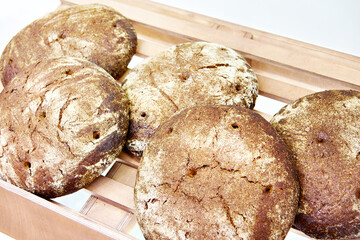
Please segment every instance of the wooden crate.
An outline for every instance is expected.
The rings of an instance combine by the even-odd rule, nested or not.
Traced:
[[[360,90],[360,58],[353,56],[245,27],[156,3],[144,0],[63,0],[59,8],[67,7],[74,4],[80,4],[100,2],[113,7],[131,19],[138,35],[138,45],[137,56],[144,57],[150,56],[172,45],[184,42],[201,40],[223,44],[234,49],[244,55],[253,68],[259,79],[260,95],[286,103],[310,93],[327,89],[353,89]],[[124,151],[106,175],[100,177],[85,189],[92,194],[80,211],[75,211],[54,201],[45,200],[0,180],[0,231],[19,239],[135,239],[130,233],[136,224],[136,218],[134,214],[133,189],[139,159]],[[268,120],[272,117],[260,110],[261,114]],[[293,228],[291,232],[304,236]]]

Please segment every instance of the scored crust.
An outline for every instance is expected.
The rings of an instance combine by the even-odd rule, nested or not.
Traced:
[[[126,144],[128,148],[133,154],[140,156],[145,148],[148,140],[156,129],[162,122],[175,113],[187,107],[206,104],[229,105],[236,105],[248,108],[253,108],[258,94],[258,84],[256,76],[245,59],[233,50],[222,45],[203,42],[190,42],[171,47],[145,60],[134,68],[127,76],[120,80],[130,102],[130,124],[128,140]]]
[[[0,177],[5,180],[24,189],[46,198],[53,198],[73,192],[83,187],[91,182],[107,168],[121,150],[125,142],[128,127],[129,113],[128,101],[119,84],[106,72],[96,65],[85,60],[68,57],[63,57],[55,59],[49,59],[30,66],[24,71],[18,74],[4,89],[0,96]]]
[[[31,64],[35,63],[45,58],[52,58],[64,56],[69,56],[76,57],[88,60],[100,66],[110,73],[116,80],[124,73],[129,62],[136,51],[137,37],[134,29],[130,22],[122,15],[114,9],[104,5],[96,4],[81,5],[74,6],[61,10],[53,12],[35,21],[27,26],[12,38],[5,48],[0,59],[0,78],[4,86],[19,72]]]
[[[135,188],[135,202],[137,219],[146,239],[284,239],[292,224],[296,213],[298,198],[298,182],[285,145],[268,122],[255,112],[241,107],[233,106],[197,106],[183,110],[160,125],[150,140],[139,165]]]
[[[312,94],[299,99],[281,109],[272,119],[271,123],[287,144],[298,171],[301,189],[299,208],[294,226],[313,238],[334,239],[360,238],[360,169],[359,165],[360,153],[360,93],[352,90],[332,90]]]

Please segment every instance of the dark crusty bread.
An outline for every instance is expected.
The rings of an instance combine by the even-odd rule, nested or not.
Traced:
[[[143,154],[138,171],[135,189],[135,201],[137,218],[146,239],[284,239],[292,224],[297,210],[299,188],[297,177],[287,151],[286,146],[268,122],[254,111],[236,106],[198,106],[186,109],[168,119],[155,132]]]
[[[137,37],[134,29],[131,24],[125,17],[115,10],[109,7],[98,4],[90,4],[88,5],[80,5],[53,12],[35,21],[26,27],[13,37],[4,50],[0,59],[0,78],[4,86],[19,72],[31,64],[39,61],[45,58],[51,58],[65,56],[69,56],[81,58],[88,60],[100,66],[110,73],[115,79],[119,78],[125,71],[128,64],[136,50]]]
[[[360,114],[360,93],[356,91],[333,90],[315,93],[301,98],[286,106],[272,118],[271,123],[287,144],[298,171],[301,189],[300,204],[294,226],[313,238],[334,239],[360,238]]]
[[[136,155],[140,156],[153,132],[163,121],[178,111],[190,106],[207,104],[230,105],[237,105],[253,109],[258,93],[258,84],[257,79],[251,68],[244,58],[231,49],[219,44],[202,42],[190,42],[171,47],[155,55],[148,58],[134,68],[127,76],[122,79],[122,86],[130,100],[130,125],[127,146],[130,151]]]
[[[96,65],[85,60],[67,57],[48,59],[30,66],[24,71],[18,74],[4,89],[0,96],[0,177],[5,180],[24,189],[46,198],[52,198],[76,191],[93,181],[97,177],[107,168],[121,150],[126,138],[129,118],[128,101],[119,84],[105,71]]]

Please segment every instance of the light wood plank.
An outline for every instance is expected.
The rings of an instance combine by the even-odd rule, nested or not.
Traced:
[[[136,224],[136,219],[135,215],[110,204],[94,196],[91,196],[80,212],[91,218],[96,220],[112,228],[116,231],[118,231],[130,234],[130,233]]]
[[[129,235],[120,232],[116,232],[100,223],[67,208],[50,202],[35,195],[14,186],[9,183],[0,180],[0,210],[1,214],[0,223],[0,231],[16,239],[68,239],[66,240],[75,239],[135,239]]]
[[[133,188],[121,183],[107,177],[100,176],[96,180],[85,188],[90,191],[98,197],[102,197],[103,202],[107,200],[114,202],[114,204],[127,211],[134,213],[135,209],[133,197]]]
[[[116,181],[126,185],[130,187],[134,187],[135,185],[136,178],[137,168],[135,168],[126,164],[120,162],[116,162],[112,168],[106,176]]]

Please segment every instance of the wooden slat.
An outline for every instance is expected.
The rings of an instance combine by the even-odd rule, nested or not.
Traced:
[[[132,231],[136,224],[136,217],[134,214],[119,208],[94,196],[91,196],[84,206],[80,212],[91,218],[96,220],[110,227],[116,231],[127,233],[129,234]]]
[[[280,36],[269,33],[233,23],[232,23],[211,17],[193,13],[189,11],[149,1],[147,4],[147,9],[151,11],[161,13],[170,16],[183,19],[184,20],[205,25],[211,28],[218,29],[220,28],[227,31],[240,31],[246,36],[252,39],[255,39],[262,42],[266,42],[272,44],[276,43],[282,46],[291,46],[295,45],[299,46],[303,48],[309,48],[317,52],[324,52],[327,54],[335,55],[343,59],[347,59],[359,62],[359,58],[351,55],[332,50],[322,47],[305,43],[303,42]],[[139,7],[143,6],[143,1],[138,2],[133,1],[132,3],[137,5]]]
[[[273,95],[277,99],[287,103],[309,94],[328,89],[354,89],[360,91],[360,86],[326,77],[309,73],[307,72],[295,70],[289,68],[285,68],[254,60],[250,61],[254,71],[258,78],[260,91],[264,93]]]
[[[107,177],[100,176],[96,180],[85,188],[90,191],[98,197],[101,196],[103,201],[111,201],[115,203],[121,208],[122,208],[126,211],[133,213],[135,212],[135,208],[133,198],[133,188]]]
[[[98,194],[93,195],[89,198],[80,212],[107,225],[117,231],[122,231],[129,234],[137,223],[135,214],[133,209],[129,209],[134,205],[131,199],[128,205],[125,201],[114,202],[118,199],[113,198],[106,193],[105,196],[101,196],[102,200],[99,197],[100,192],[94,191]],[[128,192],[129,196],[133,196],[133,188],[135,185],[135,180],[138,163],[138,158],[132,155],[127,152],[123,151],[113,166],[107,174],[105,178],[99,181],[109,181],[112,182],[106,185],[110,186],[112,195],[121,196],[124,192],[123,187],[126,186],[125,192],[131,189],[131,193]],[[118,182],[117,187],[113,186],[114,181]],[[107,201],[110,198],[112,202]],[[123,204],[127,205],[125,209]],[[90,188],[89,188],[89,190],[95,190]],[[98,185],[103,183],[97,183]]]
[[[118,161],[117,161],[106,176],[116,181],[126,185],[130,187],[134,187],[135,185],[135,181],[136,177],[137,169],[135,165],[129,164]]]
[[[86,239],[135,239],[129,235],[121,232],[116,232],[100,223],[67,208],[59,206],[1,180],[0,181],[0,210],[1,214],[0,223],[0,231],[16,239],[65,239],[69,240]]]
[[[116,8],[126,16],[134,21],[150,25],[154,27],[173,32],[196,39],[220,43],[237,50],[241,52],[248,58],[276,63],[328,77],[358,85],[360,80],[360,58],[353,56],[344,58],[345,54],[338,54],[334,51],[319,51],[310,44],[300,43],[297,45],[295,39],[286,45],[287,39],[278,36],[270,41],[262,41],[256,38],[258,33],[252,29],[248,29],[245,34],[241,26],[235,26],[224,21],[220,24],[210,25],[207,24],[207,18],[199,14],[191,13],[191,19],[196,19],[199,21],[193,21],[185,19],[181,16],[174,16],[174,11],[168,15],[170,8],[163,5],[143,0],[134,0],[130,1],[122,0],[72,0],[63,2],[73,4],[96,3],[102,3]],[[250,33],[251,38],[247,37]]]
[[[125,148],[120,154],[118,157],[118,161],[119,160],[126,163],[126,164],[135,168],[137,168],[139,164],[140,160],[141,159],[137,157],[128,152]]]

